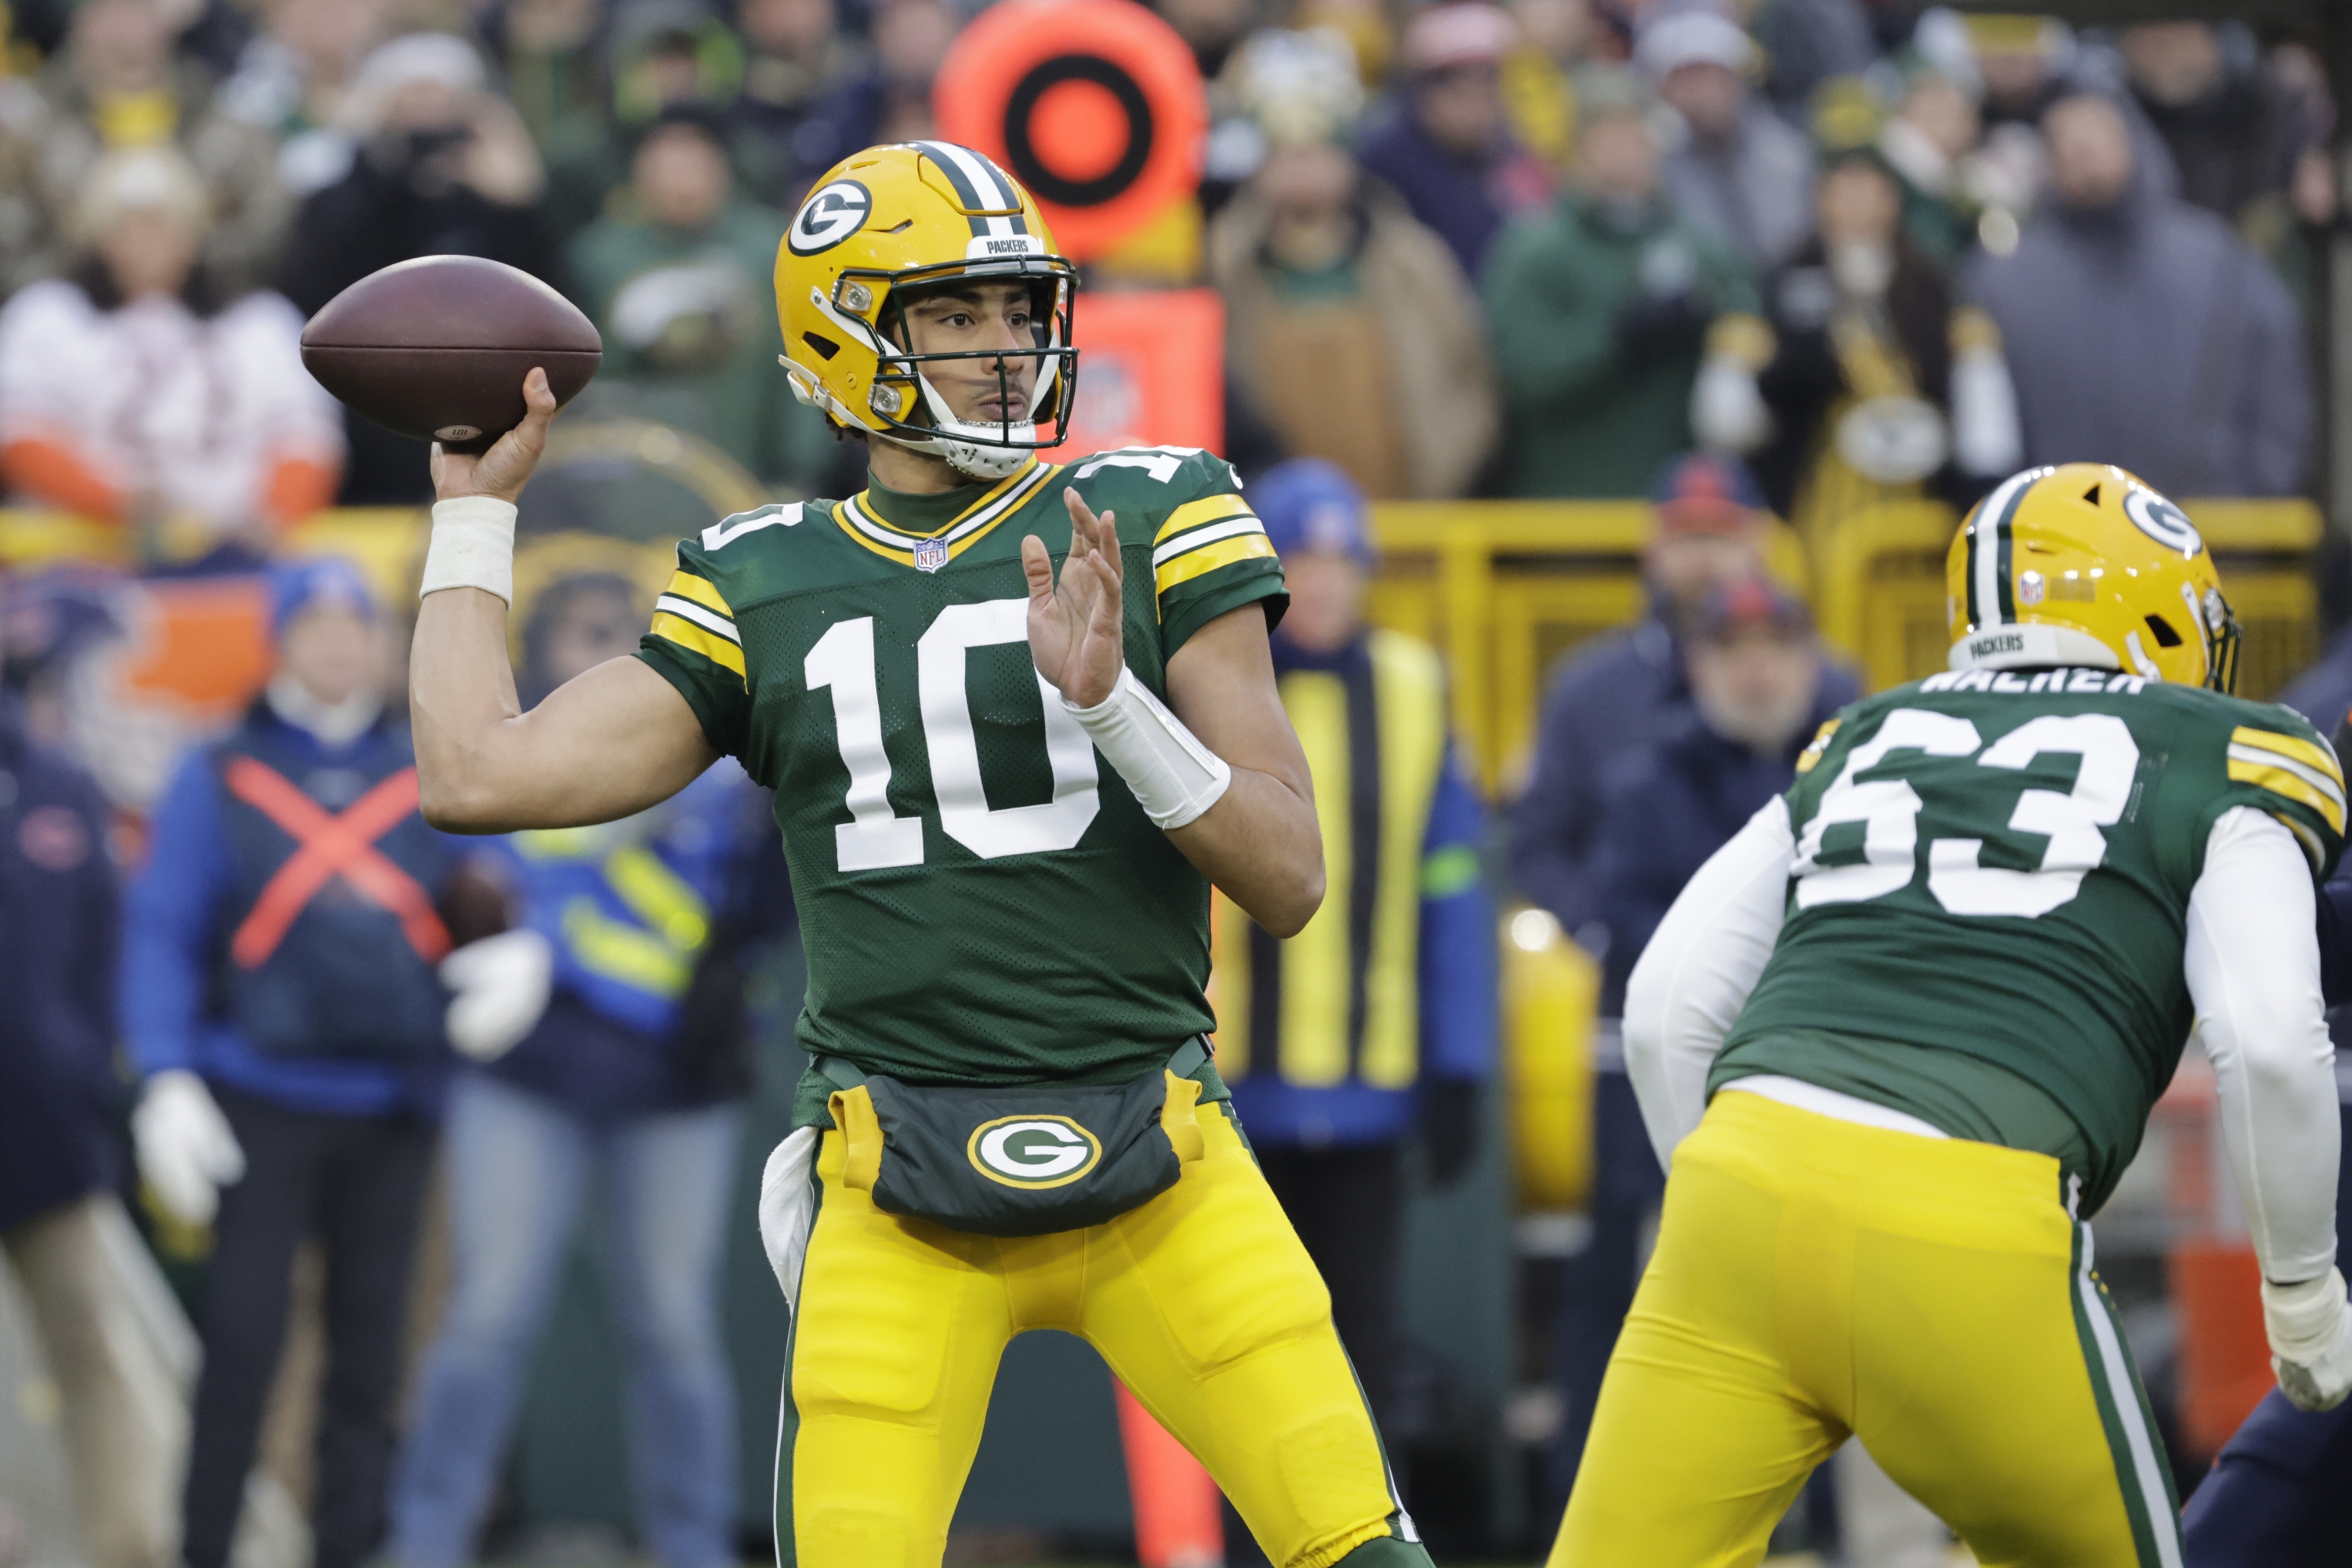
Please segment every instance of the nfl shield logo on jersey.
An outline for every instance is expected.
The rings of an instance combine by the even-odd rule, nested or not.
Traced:
[[[926,573],[935,573],[947,563],[950,554],[948,546],[942,539],[931,538],[918,541],[913,549],[913,563],[919,571]]]

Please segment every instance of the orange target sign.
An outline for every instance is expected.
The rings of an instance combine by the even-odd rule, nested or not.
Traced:
[[[1019,179],[1035,196],[1062,254],[1081,260],[1101,254],[1197,186],[1207,122],[1206,92],[1190,49],[1165,21],[1131,0],[1002,0],[977,16],[958,38],[936,81],[933,106],[942,137],[982,151]]]

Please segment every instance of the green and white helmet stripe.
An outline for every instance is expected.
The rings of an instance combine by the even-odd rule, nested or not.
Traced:
[[[1967,618],[1971,630],[1950,649],[1948,663],[1952,669],[2016,668],[2063,665],[2120,669],[2122,661],[2105,644],[2084,630],[2055,624],[2018,624],[2013,526],[2015,516],[2033,485],[2055,470],[2047,466],[2024,470],[2008,479],[1981,503],[1967,537]]]

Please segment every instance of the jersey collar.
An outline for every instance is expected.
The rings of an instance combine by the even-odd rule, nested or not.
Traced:
[[[1011,476],[974,496],[971,485],[940,495],[914,495],[894,490],[874,480],[858,495],[835,504],[831,512],[838,526],[855,541],[873,552],[920,570],[933,571],[964,552],[1037,493],[1062,468],[1032,458]]]

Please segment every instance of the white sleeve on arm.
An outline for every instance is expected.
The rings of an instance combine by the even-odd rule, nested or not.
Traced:
[[[1660,923],[1629,978],[1622,1023],[1627,1066],[1648,1133],[1662,1166],[1670,1164],[1672,1149],[1697,1125],[1705,1108],[1706,1076],[1726,1036],[1738,1017],[1774,948],[1783,919],[1795,844],[1786,802],[1775,796],[1692,877]]]
[[[2272,817],[2249,806],[2224,813],[2211,830],[2202,873],[2190,894],[2184,971],[2201,1042],[2214,1067],[2224,1142],[2263,1275],[2276,1283],[2301,1282],[2327,1274],[2336,1257],[2335,1217],[2340,1136],[2332,1047],[2324,1019],[2310,866],[2294,834]]]

